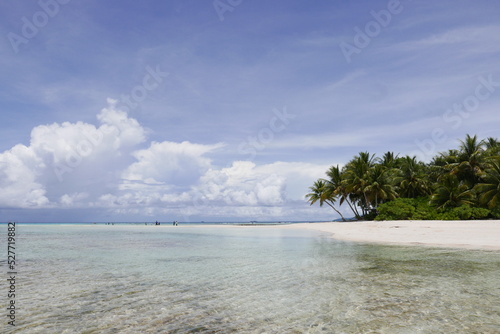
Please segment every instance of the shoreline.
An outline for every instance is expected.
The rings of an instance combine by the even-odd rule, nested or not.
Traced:
[[[208,223],[198,224],[189,224],[185,225],[181,223],[175,227],[168,223],[153,227],[163,229],[178,229],[187,228],[191,229],[204,228],[224,228],[237,229],[254,228],[308,230],[328,234],[328,237],[341,241],[374,244],[418,246],[479,250],[500,251],[500,220],[467,220],[449,221],[427,220],[407,220],[403,221],[361,221],[339,222],[322,222],[266,224],[212,224]],[[74,225],[75,226],[100,227],[112,226],[99,223],[95,224]],[[140,223],[130,225],[138,228],[146,226]],[[115,223],[115,227],[125,226],[119,223]],[[71,227],[73,224],[63,224]]]
[[[423,221],[411,220],[409,221],[366,221],[344,222],[302,223],[276,227],[276,228],[303,229],[329,233],[332,238],[343,241],[392,245],[406,245],[470,249],[500,251],[500,220],[443,221]]]

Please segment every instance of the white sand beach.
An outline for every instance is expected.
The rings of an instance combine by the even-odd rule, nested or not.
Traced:
[[[339,240],[361,242],[406,245],[424,245],[438,247],[443,247],[490,250],[500,250],[500,220],[482,220],[478,221],[379,221],[343,222],[306,223],[287,225],[278,228],[307,229],[331,233],[332,237]]]

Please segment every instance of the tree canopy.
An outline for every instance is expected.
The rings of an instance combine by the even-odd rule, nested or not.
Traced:
[[[418,161],[416,157],[405,156],[401,157],[393,152],[387,152],[380,158],[368,152],[360,152],[342,167],[332,165],[326,172],[326,177],[316,181],[306,196],[308,202],[312,205],[319,201],[320,207],[325,203],[345,220],[339,207],[346,204],[355,219],[463,219],[500,218],[500,142],[495,138],[480,140],[475,136],[466,135],[465,139],[461,140],[458,148],[439,153],[428,163]]]

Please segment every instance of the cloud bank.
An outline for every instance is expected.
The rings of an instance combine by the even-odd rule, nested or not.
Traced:
[[[148,141],[148,132],[140,123],[118,108],[116,100],[108,99],[108,106],[97,115],[98,125],[81,122],[72,123],[67,122],[36,126],[32,131],[29,145],[19,144],[0,154],[0,180],[3,191],[0,196],[0,207],[6,209],[94,209],[118,215],[135,217],[142,216],[157,219],[173,217],[187,221],[200,218],[210,219],[231,218],[235,220],[259,218],[272,220],[281,218],[284,214],[290,218],[294,217],[295,207],[307,206],[303,198],[308,186],[316,177],[321,177],[327,166],[296,162],[279,162],[258,165],[253,161],[236,160],[226,166],[216,166],[211,156],[225,151],[227,145],[223,143],[206,144],[168,141]]]

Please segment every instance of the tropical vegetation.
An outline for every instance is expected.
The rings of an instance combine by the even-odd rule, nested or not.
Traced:
[[[310,192],[305,196],[310,205],[317,203],[321,206],[325,204],[339,214],[342,220],[347,220],[342,213],[341,206],[345,205],[355,219],[361,220],[428,219],[441,219],[446,220],[500,218],[500,141],[494,138],[479,140],[476,135],[466,135],[465,139],[460,141],[459,147],[438,154],[427,164],[414,157],[406,156],[400,157],[392,152],[387,152],[380,158],[368,152],[360,152],[342,167],[332,165],[326,172],[326,177],[318,180],[309,188]]]

